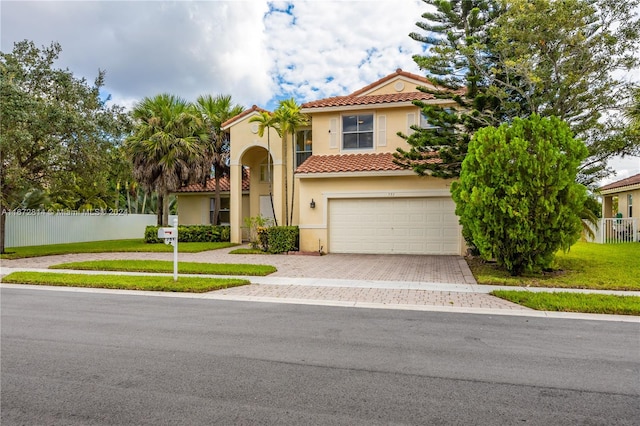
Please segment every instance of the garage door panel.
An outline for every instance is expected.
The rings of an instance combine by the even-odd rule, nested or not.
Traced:
[[[451,198],[438,198],[340,199],[330,200],[329,209],[329,244],[331,252],[356,253],[396,253],[419,254],[459,254],[460,234],[458,220],[454,213],[455,205]]]

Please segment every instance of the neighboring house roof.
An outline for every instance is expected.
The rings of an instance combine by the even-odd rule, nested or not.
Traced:
[[[240,120],[249,115],[255,112],[270,112],[266,110],[255,105],[252,106],[252,107],[248,109],[233,117],[221,124],[221,128],[224,129],[228,128],[229,126],[235,122]]]
[[[633,189],[640,189],[640,174],[636,174],[636,175],[614,182],[604,186],[599,189],[601,193],[609,193],[620,192]]]
[[[215,179],[209,178],[204,186],[200,183],[196,183],[185,186],[176,191],[178,193],[201,192],[215,192]],[[224,175],[220,180],[220,190],[223,192],[230,192],[230,180],[229,175]],[[247,168],[244,172],[242,187],[242,191],[249,191],[250,187],[250,172]]]
[[[393,153],[361,153],[359,154],[323,155],[312,155],[302,164],[296,169],[296,174],[327,173],[362,172],[395,171],[406,171],[407,169],[394,163]],[[430,163],[435,163],[440,161],[439,157],[434,159],[425,160]]]

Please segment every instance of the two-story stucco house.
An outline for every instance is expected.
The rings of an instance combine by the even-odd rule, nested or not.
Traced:
[[[416,87],[432,85],[426,78],[399,70],[349,95],[328,98],[302,104],[302,112],[310,117],[310,127],[299,129],[294,143],[289,141],[285,162],[283,141],[273,128],[259,137],[257,124],[249,119],[263,111],[255,105],[222,125],[230,134],[231,145],[229,201],[232,242],[241,242],[244,216],[274,217],[279,225],[284,225],[287,212],[292,218],[291,223],[300,227],[300,250],[339,253],[461,254],[465,248],[450,192],[451,181],[432,177],[419,177],[413,171],[404,169],[393,162],[393,154],[398,146],[408,149],[407,142],[396,133],[411,133],[410,126],[423,124],[421,112],[412,101],[440,102],[432,95],[419,91]],[[186,218],[194,203],[183,203],[183,195],[179,194],[179,218]],[[250,169],[249,185],[242,183],[245,169]],[[198,193],[191,188],[190,198]],[[291,193],[294,201],[291,213]],[[243,203],[243,192],[248,200]],[[295,145],[295,156],[291,151]]]

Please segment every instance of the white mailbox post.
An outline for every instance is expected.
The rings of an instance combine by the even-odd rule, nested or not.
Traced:
[[[158,238],[164,239],[164,243],[173,245],[174,249],[174,262],[173,275],[174,281],[177,281],[178,263],[178,220],[174,218],[173,222],[174,228],[158,228]]]

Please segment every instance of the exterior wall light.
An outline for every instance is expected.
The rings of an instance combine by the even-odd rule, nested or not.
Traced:
[[[313,209],[316,207],[316,204],[314,200],[312,199],[310,203],[310,208]]]

